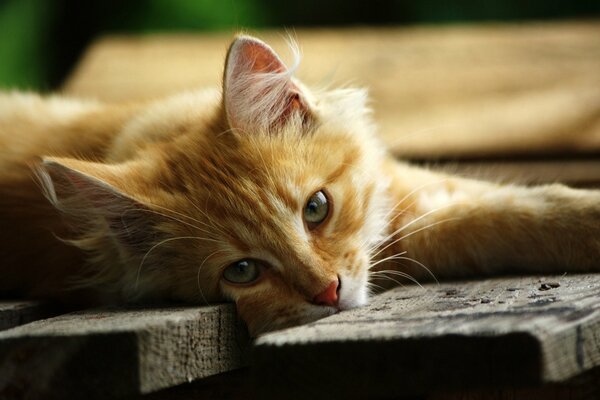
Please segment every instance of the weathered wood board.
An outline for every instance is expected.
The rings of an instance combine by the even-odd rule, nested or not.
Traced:
[[[262,396],[304,398],[383,398],[403,395],[496,388],[537,386],[566,381],[600,365],[600,274],[546,277],[501,278],[415,287],[401,287],[377,296],[369,306],[335,315],[311,324],[265,335],[257,340],[254,350],[255,377]]]
[[[560,399],[563,394],[575,399],[588,399],[600,393],[598,379],[572,380],[587,372],[597,370],[600,361],[597,337],[600,330],[600,275],[505,278],[400,288],[378,295],[368,307],[342,313],[308,325],[266,335],[259,339],[253,351],[252,379],[246,378],[247,373],[222,375],[190,386],[180,384],[244,366],[245,331],[237,323],[232,305],[197,308],[94,310],[70,314],[29,323],[0,333],[0,398],[127,398],[174,386],[171,390],[156,392],[147,398],[185,398],[197,394],[224,394],[238,398],[290,397],[305,398],[362,398],[386,398],[418,394],[430,399],[487,399],[495,392],[501,399]],[[577,393],[588,393],[588,397],[576,397]]]
[[[7,329],[33,321],[51,316],[52,315],[56,315],[57,311],[45,304],[35,301],[28,301],[16,300],[12,301],[4,300],[0,300],[0,331]]]
[[[238,368],[245,364],[244,353],[248,340],[245,330],[239,324],[232,304],[201,307],[147,309],[111,309],[82,311],[34,322],[0,332],[0,399],[120,398],[152,392],[160,389]]]

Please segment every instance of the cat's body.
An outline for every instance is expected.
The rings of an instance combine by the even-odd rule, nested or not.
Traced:
[[[600,192],[569,189],[560,185],[532,188],[499,185],[438,174],[393,160],[376,138],[362,91],[343,90],[312,94],[295,80],[268,46],[252,38],[239,37],[231,47],[225,69],[223,95],[217,91],[192,92],[145,104],[105,105],[15,93],[0,95],[0,293],[59,298],[69,302],[108,303],[144,299],[173,299],[196,303],[233,300],[253,333],[304,322],[367,303],[370,281],[385,285],[405,273],[418,280],[509,272],[556,272],[600,269]]]

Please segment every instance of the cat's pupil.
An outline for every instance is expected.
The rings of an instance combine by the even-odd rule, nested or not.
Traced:
[[[241,275],[244,274],[246,274],[248,269],[248,263],[247,261],[243,261],[236,264],[235,265],[236,272]]]
[[[239,284],[247,284],[257,280],[260,275],[260,269],[257,261],[249,259],[245,259],[236,262],[230,265],[224,270],[223,274],[223,278],[230,283]]]
[[[329,206],[327,197],[322,190],[313,194],[308,200],[304,209],[304,219],[308,225],[309,229],[313,229],[324,221],[327,217],[329,213]]]

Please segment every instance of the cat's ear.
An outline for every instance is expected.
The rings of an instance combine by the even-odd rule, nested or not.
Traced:
[[[255,38],[243,35],[237,37],[230,46],[226,60],[223,82],[223,104],[230,127],[242,132],[270,131],[292,121],[302,124],[310,123],[311,112],[305,91],[292,77],[293,70],[288,69],[276,53],[265,43]]]
[[[148,242],[154,234],[152,227],[155,217],[146,205],[116,187],[122,179],[121,175],[124,171],[115,166],[70,159],[58,158],[45,158],[36,170],[37,176],[45,197],[64,215],[73,231],[77,233],[86,233],[93,230],[104,229],[120,244],[134,250],[147,250]]]

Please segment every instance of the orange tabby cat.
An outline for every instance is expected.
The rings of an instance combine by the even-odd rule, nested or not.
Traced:
[[[372,280],[399,275],[418,279],[518,271],[573,271],[600,268],[600,193],[555,185],[532,188],[499,185],[437,174],[395,161],[377,139],[363,91],[346,89],[313,93],[292,77],[292,73],[266,43],[241,35],[231,45],[226,60],[222,91],[197,91],[146,104],[112,105],[17,93],[0,95],[0,292],[88,304],[109,303],[145,299],[173,299],[196,303],[232,300],[253,334],[313,320],[367,303]]]

